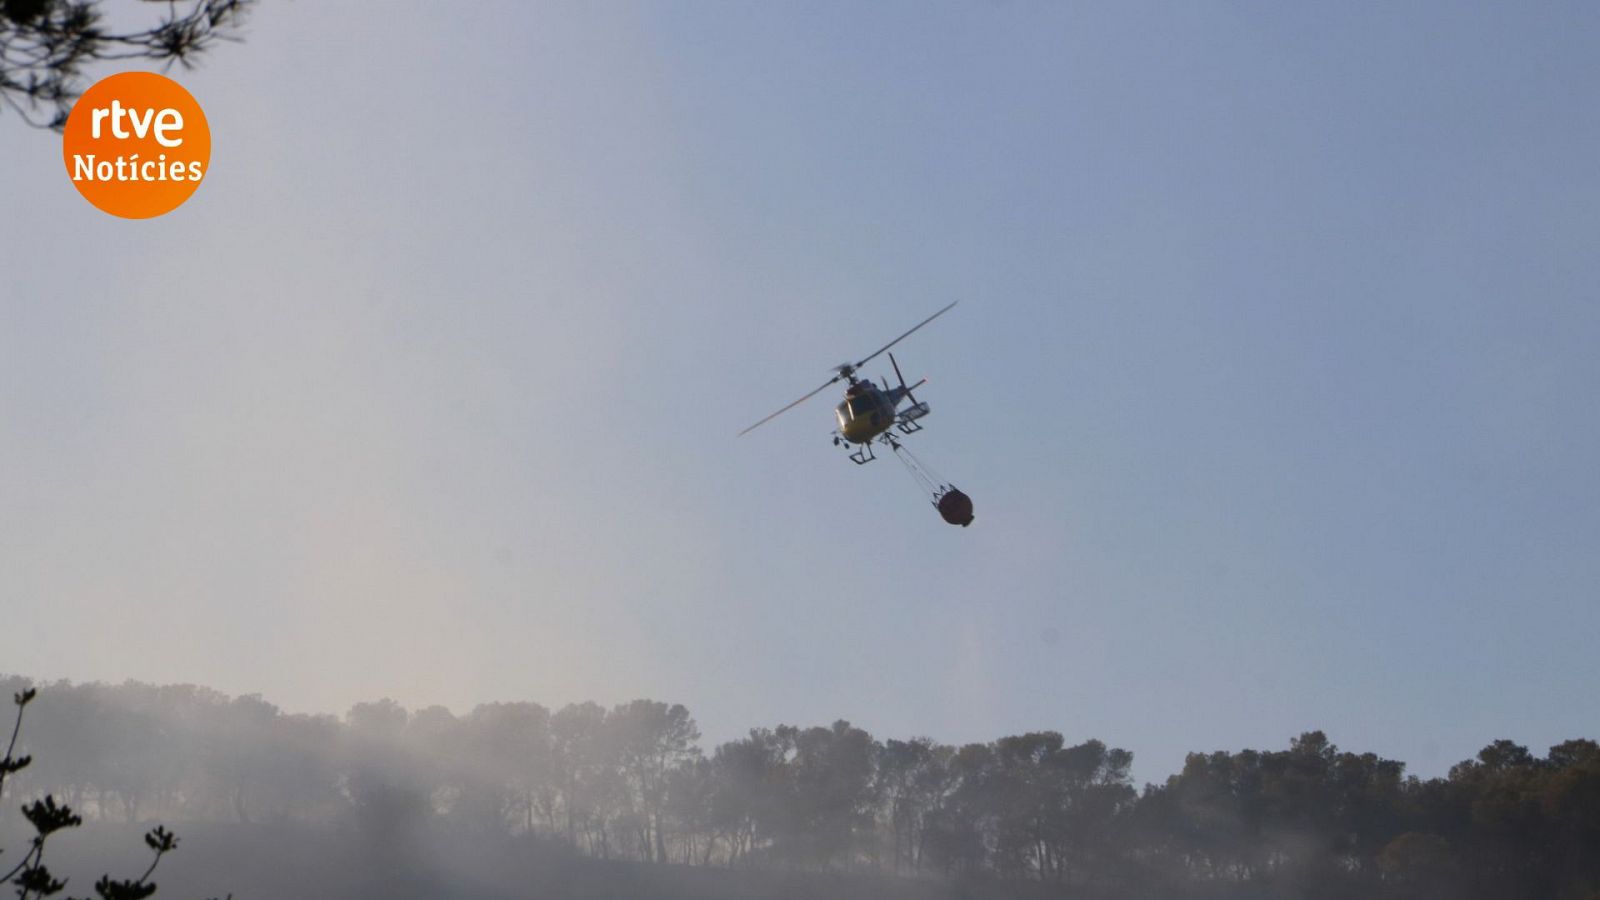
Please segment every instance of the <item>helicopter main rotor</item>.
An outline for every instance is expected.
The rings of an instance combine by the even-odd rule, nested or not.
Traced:
[[[883,346],[854,363],[847,362],[834,368],[836,375],[824,384],[745,429],[738,434],[742,436],[842,380],[847,380],[850,385],[857,384],[856,372],[860,367],[891,348],[900,341],[954,307],[960,301],[954,301],[920,322]]]

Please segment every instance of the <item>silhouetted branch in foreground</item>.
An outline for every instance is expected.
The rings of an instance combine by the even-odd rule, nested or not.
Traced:
[[[8,882],[16,887],[19,900],[54,895],[65,889],[68,880],[56,878],[43,860],[47,841],[57,831],[81,826],[83,818],[49,794],[22,807],[22,813],[35,831],[22,858],[0,878],[0,883]],[[176,848],[178,839],[175,834],[159,825],[145,835],[145,842],[154,854],[148,867],[138,878],[113,880],[109,875],[102,875],[93,888],[100,900],[143,900],[156,893],[157,885],[149,880],[163,856]],[[25,708],[37,695],[37,689],[28,688],[13,695],[17,710],[5,756],[0,761],[0,800],[4,795],[4,783],[6,778],[28,767],[33,761],[31,756],[15,756]]]
[[[115,31],[105,28],[99,0],[0,0],[0,106],[9,107],[31,126],[61,129],[74,101],[81,92],[84,66],[96,61],[141,60],[191,67],[195,59],[219,40],[235,40],[245,12],[255,0],[191,0],[185,4],[174,0],[158,4],[166,10],[159,20],[143,30]]]

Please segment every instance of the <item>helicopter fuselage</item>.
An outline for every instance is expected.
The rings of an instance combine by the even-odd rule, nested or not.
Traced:
[[[891,428],[899,419],[899,403],[909,395],[909,390],[902,387],[880,389],[869,382],[863,381],[852,385],[847,391],[845,399],[835,409],[839,436],[850,443],[865,444]]]

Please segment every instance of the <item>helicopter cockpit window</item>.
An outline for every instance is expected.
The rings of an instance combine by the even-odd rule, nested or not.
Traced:
[[[852,418],[865,418],[878,409],[873,397],[867,396],[858,396],[848,401]]]

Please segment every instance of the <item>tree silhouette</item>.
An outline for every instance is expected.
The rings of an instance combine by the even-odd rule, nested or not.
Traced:
[[[28,711],[29,762],[7,755],[2,766],[32,798],[46,785],[57,793],[29,804],[29,822],[52,833],[82,820],[115,823],[160,817],[226,823],[238,846],[259,855],[256,841],[309,840],[328,847],[327,878],[423,877],[438,860],[456,857],[477,876],[513,860],[602,858],[598,872],[622,872],[627,862],[652,863],[648,883],[679,877],[662,864],[740,870],[728,878],[760,894],[761,871],[824,872],[839,885],[847,875],[897,873],[975,883],[974,898],[1163,896],[1183,900],[1278,897],[1487,900],[1549,898],[1600,900],[1600,744],[1581,738],[1557,744],[1544,757],[1511,740],[1494,741],[1441,778],[1407,778],[1401,762],[1339,748],[1321,731],[1305,731],[1280,748],[1191,753],[1180,772],[1136,794],[1130,781],[1131,754],[1097,740],[1067,741],[1059,731],[1032,731],[956,747],[925,738],[881,740],[844,721],[822,728],[778,724],[702,750],[693,717],[684,706],[642,699],[610,707],[578,702],[553,712],[532,702],[486,703],[459,717],[440,706],[411,712],[392,700],[357,704],[345,717],[289,715],[256,697],[232,698],[201,687],[59,683],[45,688],[51,704]],[[369,884],[369,896],[431,896],[425,878],[396,895]],[[30,898],[55,884],[46,870],[28,874]],[[22,679],[0,679],[3,691],[31,689]]]
[[[74,100],[82,92],[86,66],[95,62],[125,60],[174,63],[190,68],[195,59],[218,41],[235,39],[245,11],[256,0],[190,0],[186,2],[145,3],[162,8],[161,17],[146,28],[123,31],[106,28],[100,0],[0,0],[0,105],[11,109],[32,126],[62,129]]]
[[[58,831],[80,826],[83,820],[69,805],[58,804],[52,794],[22,806],[22,813],[35,831],[22,858],[0,877],[0,883],[9,882],[16,887],[19,900],[55,895],[66,888],[66,879],[56,879],[44,861],[47,840]],[[149,867],[136,879],[114,879],[104,874],[94,885],[96,895],[103,900],[142,900],[156,893],[157,885],[150,879],[163,856],[176,848],[178,840],[175,834],[158,825],[145,835],[145,843],[153,853]],[[0,760],[0,800],[4,794],[4,784],[7,778],[27,768],[32,762],[32,756],[15,754],[25,710],[37,695],[37,690],[30,687],[14,694],[16,714],[5,754]]]

